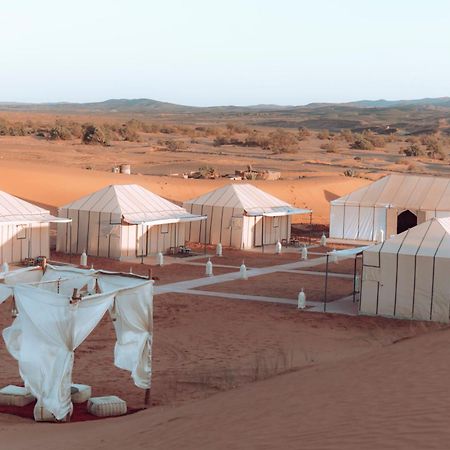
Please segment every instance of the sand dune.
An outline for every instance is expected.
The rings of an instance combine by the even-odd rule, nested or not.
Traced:
[[[73,200],[110,184],[120,184],[137,183],[170,200],[180,202],[200,195],[230,182],[226,179],[212,180],[198,180],[166,177],[127,175],[56,166],[46,166],[39,164],[5,161],[1,163],[3,171],[0,181],[0,189],[35,203],[47,205],[54,208],[65,204]],[[282,180],[274,182],[262,181],[255,181],[255,185],[280,198],[296,206],[312,208],[314,212],[314,221],[318,223],[324,223],[328,222],[329,206],[328,202],[357,188],[369,184],[368,180],[335,175],[304,178],[297,180]]]
[[[105,421],[56,426],[13,422],[7,418],[0,418],[2,440],[9,443],[8,450],[28,450],[31,434],[40,447],[49,450],[89,448],[93,450],[126,448],[197,449],[328,449],[362,450],[367,449],[447,449],[450,430],[447,425],[450,419],[447,375],[450,369],[447,345],[450,335],[450,330],[446,329],[403,341],[374,351],[361,357],[313,366],[178,407],[153,409],[122,418]],[[72,433],[67,433],[69,425]]]

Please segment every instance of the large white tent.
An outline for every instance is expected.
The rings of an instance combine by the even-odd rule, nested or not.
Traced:
[[[49,211],[4,192],[0,191],[0,263],[6,262],[8,263],[19,262],[27,258],[33,258],[39,256],[50,256],[49,224],[53,222],[67,222],[67,220],[57,218],[51,215]]]
[[[449,322],[450,302],[450,218],[433,219],[406,231],[368,249],[363,254],[362,287],[360,305],[360,312],[364,314],[385,316],[406,319],[428,320],[443,322]]]
[[[203,216],[190,214],[186,210],[155,194],[138,185],[111,185],[71,203],[59,209],[59,216],[72,219],[72,224],[58,226],[57,250],[66,253],[81,253],[85,250],[88,255],[108,257],[118,259],[140,257],[166,251],[170,248],[185,244],[184,222],[203,220]]]
[[[392,174],[331,202],[330,217],[330,237],[337,239],[359,240],[366,241],[380,241],[382,236],[388,237],[402,232],[433,217],[445,217],[450,216],[450,179],[437,177],[396,174]]]
[[[193,223],[186,226],[186,237],[188,241],[224,245],[242,249],[256,247],[275,243],[282,240],[290,238],[291,216],[298,214],[310,214],[310,210],[296,208],[285,202],[261,190],[250,184],[229,184],[192,200],[186,201],[183,205],[186,210],[192,214],[207,215],[207,222]]]

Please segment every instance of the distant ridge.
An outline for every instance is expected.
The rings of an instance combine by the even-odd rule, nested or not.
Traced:
[[[378,108],[382,109],[419,107],[424,108],[433,107],[450,108],[450,97],[439,97],[408,100],[364,100],[342,103],[313,103],[295,106],[290,105],[263,104],[244,106],[236,106],[232,105],[201,107],[182,105],[145,98],[133,99],[110,99],[99,102],[76,103],[68,102],[40,103],[0,102],[0,111],[43,111],[63,113],[78,112],[105,113],[119,113],[178,114],[210,112],[222,113],[251,112],[283,112],[306,111],[326,108]]]

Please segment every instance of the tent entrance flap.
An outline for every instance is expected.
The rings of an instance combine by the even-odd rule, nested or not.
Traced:
[[[404,211],[398,215],[397,220],[397,234],[399,234],[407,230],[416,226],[417,226],[417,215],[413,213],[413,212],[409,210]]]

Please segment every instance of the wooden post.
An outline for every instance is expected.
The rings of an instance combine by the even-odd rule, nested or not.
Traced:
[[[48,258],[44,257],[41,262],[41,266],[44,274],[45,274],[47,265],[47,259]]]
[[[353,282],[353,303],[355,303],[356,299],[356,279],[357,263],[357,259],[358,255],[355,255],[354,265]]]
[[[145,391],[145,395],[144,400],[145,408],[149,408],[147,407],[151,406],[151,388],[147,388]]]
[[[329,259],[329,254],[327,254],[326,257],[326,269],[325,280],[325,284],[324,303],[324,312],[326,312],[327,297],[328,281],[328,277]]]

